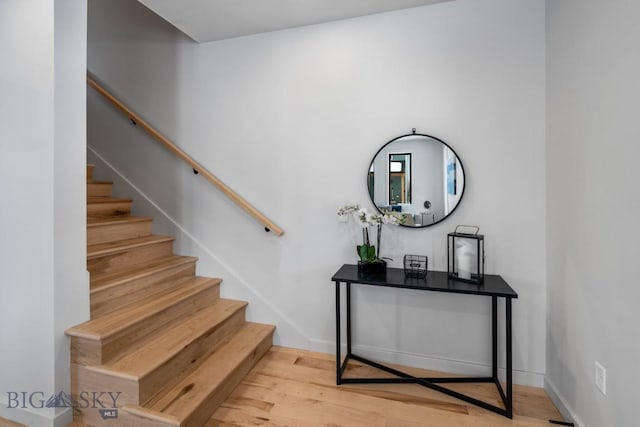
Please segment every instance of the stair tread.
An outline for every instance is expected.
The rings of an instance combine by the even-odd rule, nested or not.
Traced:
[[[141,266],[137,265],[125,270],[107,273],[99,273],[91,276],[91,293],[101,290],[117,285],[123,282],[129,281],[145,277],[164,270],[197,261],[196,257],[174,255],[167,258],[162,258],[145,264]]]
[[[228,376],[232,374],[268,335],[272,334],[275,329],[274,325],[269,325],[247,322],[217,350],[207,357],[198,368],[179,382],[173,387],[150,401],[145,407],[149,409],[177,419],[183,421],[195,411],[200,403],[204,401],[222,385]]]
[[[248,302],[226,299],[221,299],[211,306],[197,312],[185,319],[176,326],[151,340],[141,347],[106,365],[88,368],[93,370],[111,373],[115,375],[123,375],[139,378],[143,377],[168,361],[200,336],[207,334],[216,329],[235,313],[246,306]]]
[[[130,223],[143,222],[149,222],[153,221],[153,217],[137,216],[116,216],[112,217],[91,217],[87,218],[87,228],[105,226],[109,225]]]
[[[171,236],[152,235],[146,236],[123,240],[90,245],[87,246],[87,260],[101,256],[121,252],[138,247],[169,241],[175,240],[175,237]]]
[[[220,279],[201,277],[196,276],[187,278],[177,287],[168,292],[151,296],[113,312],[106,316],[93,319],[71,328],[66,331],[66,335],[93,340],[104,340],[126,329],[131,325],[150,317],[174,305],[178,302],[194,295],[220,283]]]
[[[87,204],[91,204],[112,203],[124,203],[130,202],[134,201],[130,198],[117,198],[102,196],[88,196],[87,199]]]
[[[97,181],[93,180],[89,182],[87,182],[87,184],[98,185],[111,185],[114,183],[111,181]]]

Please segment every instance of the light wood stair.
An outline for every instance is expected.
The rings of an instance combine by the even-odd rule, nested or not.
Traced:
[[[90,273],[108,273],[120,271],[127,269],[133,266],[138,266],[163,258],[173,255],[173,244],[174,238],[170,236],[160,236],[152,235],[119,241],[109,242],[93,245],[88,245],[87,250],[87,268]]]
[[[152,235],[152,218],[131,216],[131,200],[111,197],[112,183],[93,180],[93,165],[87,165],[87,267],[91,274],[91,320],[65,331],[71,339],[72,396],[76,399],[88,396],[98,396],[98,407],[75,407],[73,426],[180,426],[201,427],[252,367],[272,345],[274,327],[245,321],[246,302],[220,298],[219,287],[222,280],[196,276],[196,257],[173,255],[173,237]],[[118,419],[103,419],[99,410],[100,405],[110,408],[113,400],[103,392],[120,393],[117,398]]]
[[[112,183],[108,182],[94,181],[93,179],[87,182],[87,197],[108,197],[111,195],[112,187]]]
[[[87,197],[87,217],[90,218],[113,217],[130,215],[131,211],[132,199],[124,198],[98,197]]]
[[[152,222],[152,218],[148,217],[119,216],[110,218],[87,218],[87,243],[90,245],[110,242],[147,236],[151,235]]]
[[[177,280],[195,275],[195,265],[197,257],[172,256],[120,271],[112,273],[97,273],[91,276],[91,316],[94,318],[123,307],[123,304],[132,304],[146,297],[171,288],[175,286]]]
[[[173,426],[202,427],[210,416],[205,409],[219,406],[248,372],[270,347],[274,326],[247,323],[212,354],[195,370],[170,389],[160,394],[143,407],[133,406],[124,406],[122,420],[126,426]]]

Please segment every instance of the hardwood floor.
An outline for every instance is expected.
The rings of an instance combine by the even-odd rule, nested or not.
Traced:
[[[4,418],[0,418],[0,427],[26,427],[22,424],[20,424],[4,419]]]
[[[335,385],[335,361],[332,355],[273,346],[259,363],[254,367],[229,397],[219,407],[204,427],[256,426],[281,427],[317,427],[321,426],[340,427],[502,427],[510,426],[525,427],[551,426],[547,420],[562,420],[561,416],[548,397],[543,389],[514,385],[514,419],[510,420],[496,414],[420,386],[395,384],[379,385]],[[494,389],[485,385],[459,384],[456,389],[497,403],[498,396]],[[347,370],[347,374],[362,376],[383,376],[385,374],[368,367],[353,362]],[[402,368],[415,375],[438,376],[434,372],[409,368]],[[0,427],[13,427],[17,425],[0,419]],[[73,427],[84,427],[84,424],[74,423]]]
[[[205,427],[222,427],[244,425],[307,427],[325,426],[402,427],[456,427],[549,426],[548,420],[562,420],[561,415],[551,402],[543,389],[514,385],[514,419],[510,420],[496,414],[420,386],[408,384],[362,385],[351,384],[335,386],[335,361],[333,355],[277,347],[273,347],[251,371],[230,396],[218,409]],[[483,384],[457,384],[450,387],[497,403],[498,395],[494,387]],[[347,376],[381,376],[385,374],[369,367],[354,363],[348,367]],[[414,375],[437,376],[437,373],[416,369],[404,368]]]

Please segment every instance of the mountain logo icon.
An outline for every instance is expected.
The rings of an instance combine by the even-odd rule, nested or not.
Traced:
[[[47,401],[45,405],[48,408],[61,408],[72,407],[76,406],[72,398],[63,391],[60,392],[51,396]]]

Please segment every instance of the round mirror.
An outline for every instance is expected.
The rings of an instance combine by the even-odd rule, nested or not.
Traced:
[[[414,134],[404,135],[387,142],[374,156],[368,171],[368,190],[372,201],[380,212],[396,211],[404,216],[403,227],[419,228],[433,225],[443,220],[453,212],[461,201],[465,185],[465,177],[462,162],[455,152],[443,141],[433,136],[416,134],[414,129]]]

